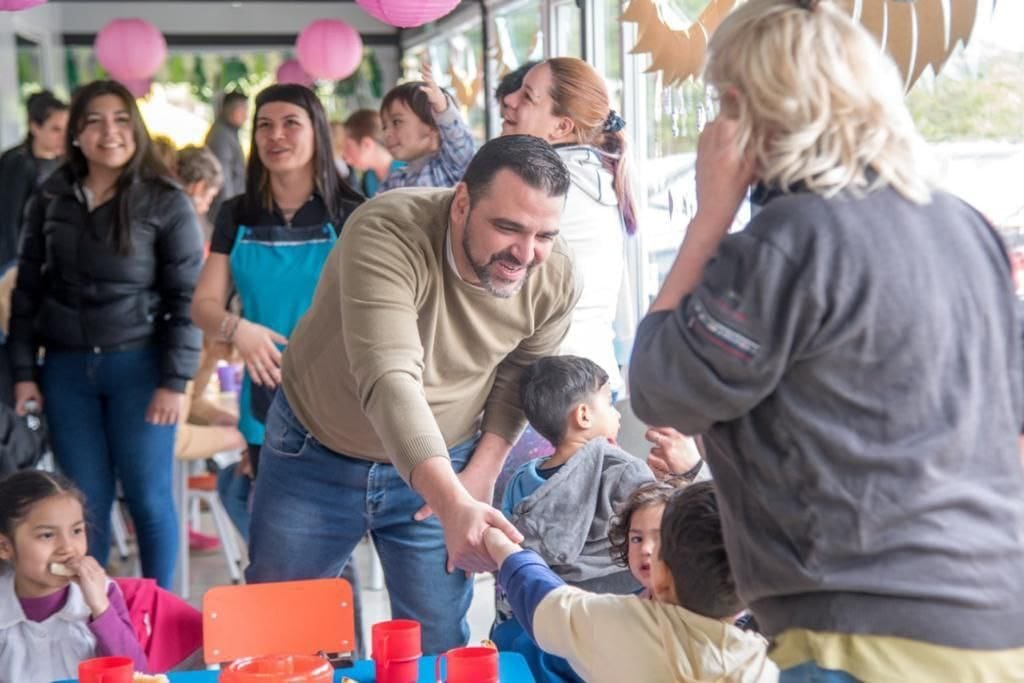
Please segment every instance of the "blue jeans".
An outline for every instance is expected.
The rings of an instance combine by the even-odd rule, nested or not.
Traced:
[[[858,679],[843,671],[821,668],[814,662],[805,662],[799,665],[781,671],[778,683],[857,683]]]
[[[238,463],[234,463],[219,471],[217,475],[217,489],[219,497],[229,517],[244,540],[248,542],[249,537],[250,515],[249,509],[251,482],[249,477],[238,472]]]
[[[117,479],[121,482],[138,541],[143,575],[155,579],[161,587],[171,589],[178,549],[178,521],[174,506],[172,478],[175,429],[173,425],[160,426],[147,423],[144,416],[160,380],[160,354],[156,348],[101,353],[81,352],[48,352],[41,374],[41,387],[53,450],[60,469],[83,491],[86,501],[89,552],[102,565],[106,565],[111,543],[110,518]]]
[[[436,516],[418,523],[412,516],[426,501],[405,483],[392,465],[357,459],[333,452],[310,435],[293,413],[283,393],[279,390],[268,413],[259,474],[256,480],[250,534],[250,564],[245,573],[249,583],[338,576],[360,539],[370,532],[381,560],[394,618],[415,619],[421,623],[423,653],[436,654],[467,643],[469,632],[466,616],[472,597],[473,582],[462,571],[446,572],[447,553],[442,528]],[[475,448],[475,438],[449,450],[455,472],[461,471]]]

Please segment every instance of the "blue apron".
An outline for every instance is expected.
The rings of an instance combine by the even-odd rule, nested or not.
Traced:
[[[288,338],[301,317],[311,305],[322,268],[337,238],[333,225],[329,222],[322,225],[301,227],[239,225],[229,261],[233,280],[241,301],[243,315],[246,320],[263,325]],[[254,384],[246,371],[242,384],[239,403],[239,428],[249,444],[263,444],[265,411],[273,392]]]

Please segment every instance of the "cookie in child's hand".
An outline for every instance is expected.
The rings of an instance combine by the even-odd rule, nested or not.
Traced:
[[[48,565],[49,572],[55,575],[65,577],[70,577],[75,576],[75,573],[64,564],[55,562],[53,562]]]
[[[133,683],[169,683],[168,677],[162,674],[152,675],[136,672],[133,675]]]

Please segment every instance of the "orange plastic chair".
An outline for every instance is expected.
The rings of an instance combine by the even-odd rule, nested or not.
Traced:
[[[346,580],[338,578],[214,587],[203,596],[203,636],[204,658],[207,664],[221,663],[246,657],[289,654],[348,653],[355,650],[355,635],[352,587]]]

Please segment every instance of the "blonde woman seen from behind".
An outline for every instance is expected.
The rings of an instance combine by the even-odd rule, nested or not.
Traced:
[[[1004,681],[1024,678],[1024,572],[1024,475],[1017,451],[1024,401],[1020,323],[1008,259],[998,235],[977,210],[952,195],[932,189],[926,151],[906,108],[898,72],[870,35],[830,1],[750,0],[727,17],[710,41],[706,79],[720,93],[722,114],[701,134],[697,160],[697,209],[671,272],[637,334],[629,376],[634,409],[642,419],[666,423],[686,433],[703,433],[720,498],[725,545],[739,590],[773,644],[783,683],[807,680]],[[742,233],[726,234],[753,181],[764,187],[765,204]]]

